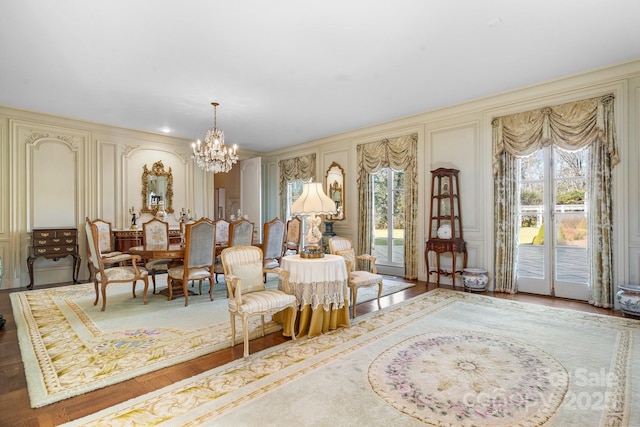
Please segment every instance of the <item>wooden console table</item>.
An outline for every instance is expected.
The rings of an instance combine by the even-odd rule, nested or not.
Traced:
[[[34,228],[32,231],[32,243],[29,256],[27,261],[30,283],[26,289],[32,290],[34,285],[33,268],[33,264],[36,259],[40,257],[57,261],[61,258],[69,256],[73,256],[73,282],[78,283],[78,277],[81,260],[79,255],[77,229],[75,228]]]

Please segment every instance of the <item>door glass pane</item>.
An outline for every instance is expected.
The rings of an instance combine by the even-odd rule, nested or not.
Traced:
[[[588,159],[588,149],[577,152],[568,152],[555,147],[554,152],[554,160],[555,207],[554,211],[555,223],[555,280],[588,284],[589,274],[589,269],[587,258],[588,236],[587,232],[586,191],[586,178]]]
[[[389,261],[388,252],[388,197],[388,170],[384,169],[379,172],[372,175],[373,195],[373,217],[374,239],[372,250],[372,255],[376,257],[378,262],[385,262]]]
[[[404,232],[405,224],[404,189],[404,171],[394,171],[388,168],[384,168],[379,172],[372,175],[372,189],[374,198],[373,217],[374,240],[372,248],[372,255],[376,257],[376,264],[395,266],[404,266]]]
[[[391,219],[393,226],[391,230],[390,230],[392,242],[391,253],[392,263],[404,263],[404,249],[405,227],[404,187],[404,172],[398,172],[392,171],[393,179],[392,178],[393,186],[393,214]]]
[[[519,186],[520,198],[518,268],[517,273],[518,277],[524,277],[544,279],[544,226],[543,222],[544,210],[544,162],[543,151],[540,150],[530,156],[519,160],[520,168],[520,181]]]

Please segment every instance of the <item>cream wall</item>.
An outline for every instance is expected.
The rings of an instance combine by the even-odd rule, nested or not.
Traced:
[[[346,221],[334,223],[334,232],[355,240],[357,235],[356,148],[359,144],[418,132],[418,176],[420,200],[418,206],[418,234],[419,280],[426,280],[424,246],[428,238],[427,217],[431,175],[430,171],[440,167],[452,167],[460,170],[461,204],[464,235],[468,248],[468,265],[487,269],[491,273],[493,269],[493,194],[491,121],[494,117],[596,96],[614,92],[615,100],[618,147],[622,162],[615,168],[614,177],[615,252],[616,256],[615,283],[640,283],[640,218],[638,214],[640,201],[638,165],[640,158],[638,127],[640,120],[640,60],[627,63],[461,104],[352,131],[271,153],[264,160],[269,164],[276,164],[279,160],[313,152],[317,154],[317,178],[322,177],[333,160],[346,170]],[[275,183],[270,183],[270,192],[276,194]]]
[[[29,278],[26,263],[30,248],[31,230],[36,227],[57,227],[70,226],[79,228],[80,255],[82,259],[79,279],[88,278],[84,223],[85,217],[102,218],[111,222],[115,228],[128,228],[130,224],[129,208],[134,207],[138,212],[142,206],[141,179],[144,164],[149,168],[157,161],[162,160],[167,171],[170,166],[173,177],[173,206],[177,214],[184,207],[199,215],[210,215],[212,210],[213,177],[194,168],[190,158],[190,142],[166,136],[112,127],[15,109],[0,108],[1,168],[0,254],[4,265],[2,288],[15,288],[29,285]],[[69,281],[71,277],[72,257],[66,257],[57,261],[38,258],[34,264],[34,281],[36,285]]]
[[[335,161],[346,171],[345,192],[346,220],[334,223],[334,232],[355,239],[357,228],[356,148],[358,144],[414,133],[418,133],[418,237],[419,279],[425,280],[424,243],[428,236],[425,213],[430,190],[430,171],[442,166],[460,169],[461,200],[464,237],[468,245],[469,265],[493,270],[493,181],[491,169],[491,121],[493,117],[613,92],[616,97],[616,120],[619,152],[622,162],[615,169],[614,192],[616,283],[640,283],[640,178],[637,167],[640,159],[638,124],[640,120],[640,61],[635,61],[401,119],[375,125],[268,153],[250,153],[262,157],[262,218],[267,220],[280,215],[278,161],[315,152],[317,161],[316,180],[323,179],[328,166]],[[190,141],[7,108],[0,108],[0,189],[0,254],[4,263],[4,288],[27,286],[26,262],[31,228],[57,222],[80,227],[85,216],[102,217],[113,222],[118,229],[129,226],[128,206],[139,206],[140,177],[143,165],[162,159],[166,167],[171,166],[174,176],[174,209],[189,208],[198,215],[214,217],[214,180],[193,166],[189,157]],[[42,260],[36,262],[36,284],[66,281],[70,278],[70,260],[57,262]],[[85,256],[80,277],[87,278]],[[85,239],[81,238],[81,254],[86,253]],[[63,188],[51,182],[63,182]]]

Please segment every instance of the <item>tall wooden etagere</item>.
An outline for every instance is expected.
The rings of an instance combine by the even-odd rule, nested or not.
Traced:
[[[429,220],[429,237],[426,243],[425,256],[427,275],[427,281],[429,281],[432,273],[436,273],[436,282],[439,286],[441,276],[452,276],[452,286],[456,286],[456,273],[462,274],[467,262],[467,256],[466,243],[463,238],[462,219],[460,207],[460,195],[458,175],[460,170],[454,169],[440,168],[432,171],[431,194]],[[444,253],[451,253],[452,259],[451,270],[446,270],[441,267],[440,256]],[[434,252],[436,264],[435,268],[430,268],[429,257],[430,252]],[[458,270],[457,259],[459,254],[463,255],[462,267]]]

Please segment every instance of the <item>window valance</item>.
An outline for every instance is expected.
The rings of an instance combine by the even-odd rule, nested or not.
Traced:
[[[610,94],[604,96],[583,100],[495,118],[492,122],[493,130],[493,171],[494,177],[498,172],[501,154],[505,151],[516,157],[524,157],[532,154],[542,147],[550,145],[554,145],[565,150],[576,151],[596,142],[599,142],[606,146],[614,167],[619,161],[616,147],[613,110],[614,95]]]
[[[286,189],[288,183],[297,179],[306,180],[311,179],[309,178],[315,179],[316,164],[316,153],[283,160],[279,161],[280,173],[280,204],[281,214],[284,219],[287,210]]]

